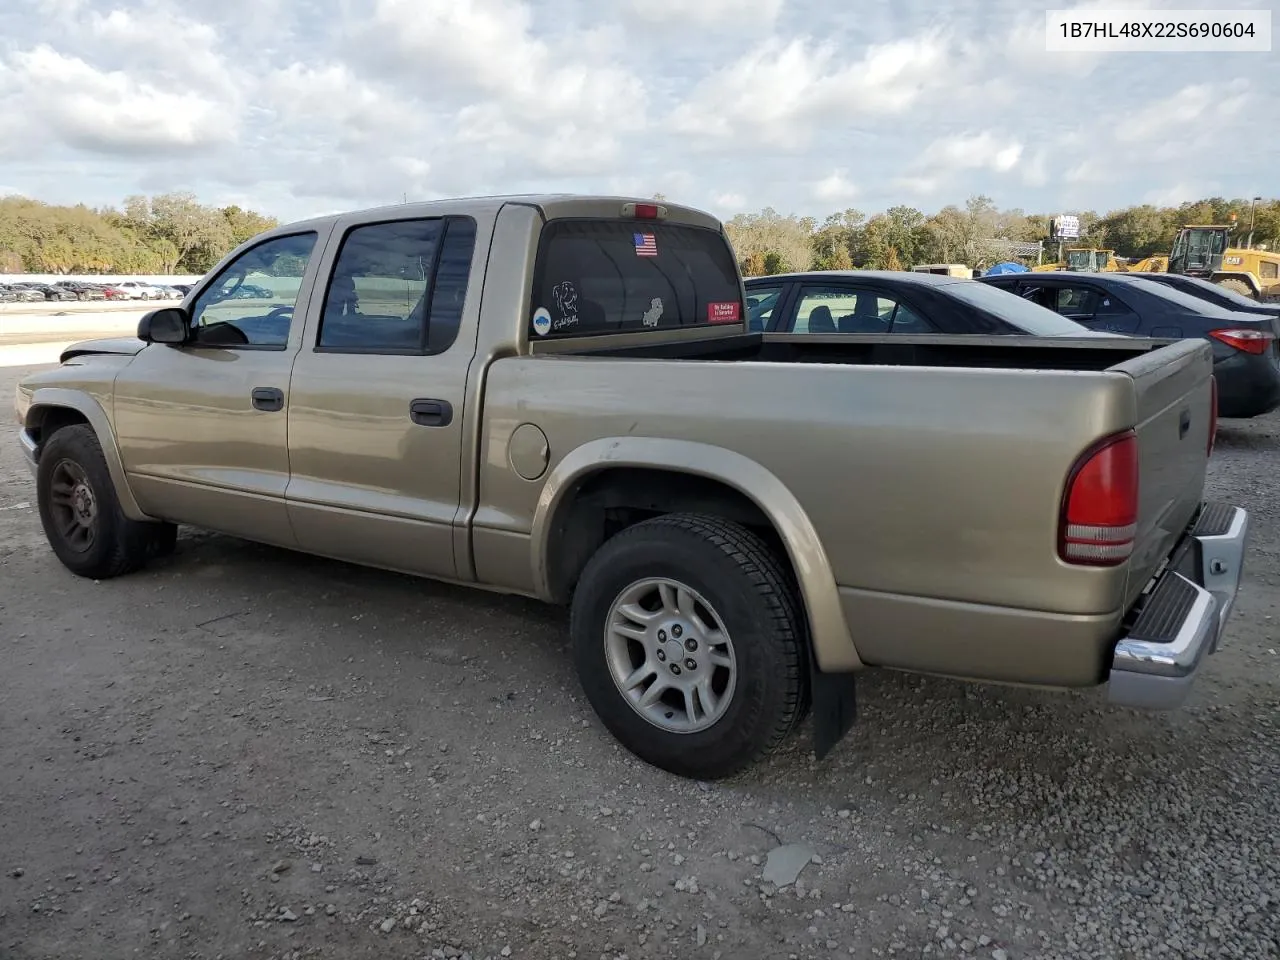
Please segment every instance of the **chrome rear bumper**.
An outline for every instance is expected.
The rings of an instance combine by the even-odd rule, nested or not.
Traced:
[[[1116,645],[1108,683],[1108,699],[1119,705],[1148,709],[1175,709],[1185,701],[1204,657],[1216,650],[1238,590],[1248,532],[1248,513],[1240,507],[1206,502],[1194,526],[1174,551],[1174,559],[1156,582],[1138,619]]]

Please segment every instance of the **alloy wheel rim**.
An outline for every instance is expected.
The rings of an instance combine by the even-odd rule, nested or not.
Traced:
[[[666,732],[688,734],[707,729],[723,718],[733,700],[739,670],[732,639],[717,611],[696,591],[679,581],[666,578],[646,578],[632,583],[619,594],[607,612],[604,640],[606,659],[611,676],[626,702],[645,720]]]
[[[54,466],[50,483],[50,511],[56,530],[67,545],[78,552],[87,552],[95,543],[98,514],[98,502],[84,470],[80,465],[70,460],[63,460]]]

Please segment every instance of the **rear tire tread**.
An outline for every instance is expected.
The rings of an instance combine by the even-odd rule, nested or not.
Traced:
[[[614,536],[600,549],[612,552],[625,548],[628,543],[666,534],[694,537],[721,552],[747,580],[751,589],[767,608],[769,627],[763,631],[772,641],[782,661],[781,679],[782,695],[771,727],[752,744],[738,743],[739,750],[720,760],[702,754],[696,766],[679,762],[663,766],[679,774],[716,779],[737,773],[776,749],[805,717],[809,694],[805,645],[807,638],[804,621],[791,581],[778,557],[762,538],[740,524],[707,514],[666,514],[641,522]],[[581,611],[575,603],[570,631],[576,636],[581,628]],[[592,572],[590,563],[582,578],[586,581]],[[620,709],[631,709],[623,703]]]

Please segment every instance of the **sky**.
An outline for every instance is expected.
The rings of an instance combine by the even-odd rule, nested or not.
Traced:
[[[1276,196],[1279,144],[1280,53],[1046,53],[1044,7],[1017,0],[607,0],[0,0],[0,194],[17,193],[55,203],[118,204],[128,194],[192,190],[204,203],[237,203],[287,220],[410,199],[549,191],[669,197],[725,216],[764,208],[819,217],[852,206],[870,213],[903,203],[931,212],[981,192],[1007,208],[1047,213],[1106,210],[1138,203],[1172,204],[1205,196]],[[1095,2],[1077,7],[1160,8],[1149,1]],[[1232,0],[1217,8],[1267,8],[1257,0]]]

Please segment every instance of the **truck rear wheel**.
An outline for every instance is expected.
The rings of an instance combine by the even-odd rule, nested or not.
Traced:
[[[1242,280],[1228,277],[1218,280],[1216,283],[1226,289],[1252,299],[1256,299],[1254,292],[1250,285]]]
[[[108,579],[140,568],[164,533],[165,524],[134,521],[123,515],[97,435],[89,425],[77,424],[61,428],[50,437],[41,452],[37,476],[39,514],[48,541],[60,561],[76,575],[94,579]]]
[[[609,539],[588,562],[573,597],[571,631],[577,670],[586,695],[604,724],[624,746],[643,760],[680,776],[715,779],[736,773],[777,746],[796,725],[807,695],[803,625],[793,587],[766,543],[743,526],[711,516],[674,513],[642,522]]]

